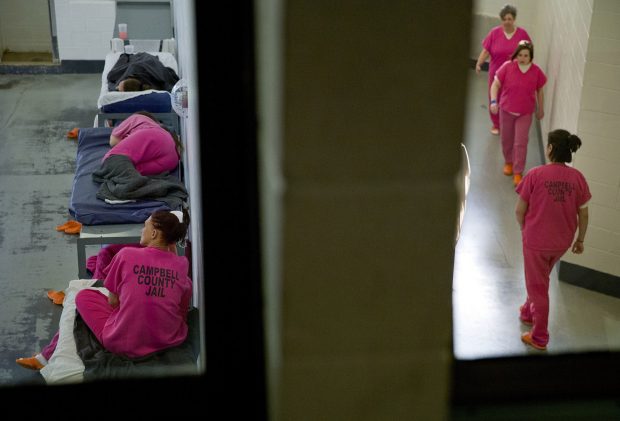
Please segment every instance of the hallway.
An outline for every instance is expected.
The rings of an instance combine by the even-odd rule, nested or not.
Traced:
[[[463,360],[535,354],[545,354],[524,345],[520,339],[521,333],[527,331],[527,326],[521,324],[518,318],[518,309],[525,299],[525,291],[520,232],[514,214],[517,197],[510,178],[502,175],[503,162],[499,137],[490,134],[486,92],[487,73],[477,74],[471,69],[464,142],[468,150],[471,169],[471,183],[460,238],[456,248],[453,290],[454,349],[455,357]],[[548,354],[620,349],[620,299],[559,282],[556,269],[551,276]],[[526,170],[543,163],[534,123],[530,132]],[[597,215],[590,215],[590,221]]]

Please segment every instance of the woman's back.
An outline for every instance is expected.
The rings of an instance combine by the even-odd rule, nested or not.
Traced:
[[[578,223],[577,214],[580,207],[586,204],[590,197],[588,185],[583,175],[577,170],[561,163],[538,166],[530,170],[516,191],[528,204],[523,233],[524,242],[530,248],[538,250],[562,250],[571,246]]]
[[[190,302],[192,285],[188,275],[188,263],[187,259],[170,252],[151,247],[143,248],[125,248],[118,253],[104,272],[106,276],[104,286],[119,297],[119,303],[106,323],[103,333],[103,346],[112,352],[132,357],[138,357],[181,344],[187,336],[187,328],[186,317]]]

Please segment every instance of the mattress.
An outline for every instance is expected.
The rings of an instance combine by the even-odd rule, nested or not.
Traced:
[[[76,163],[76,170],[73,182],[69,206],[69,213],[79,222],[86,225],[97,225],[135,223],[142,223],[149,217],[152,212],[159,210],[171,210],[164,202],[153,200],[143,200],[121,204],[109,204],[100,199],[96,195],[100,185],[92,180],[92,173],[99,168],[103,157],[110,148],[109,139],[112,128],[100,127],[102,128],[83,128],[79,130]],[[178,171],[173,171],[174,174],[178,175]]]

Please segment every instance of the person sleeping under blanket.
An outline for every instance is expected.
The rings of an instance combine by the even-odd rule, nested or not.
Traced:
[[[182,145],[177,136],[163,126],[149,113],[139,112],[130,116],[112,131],[110,138],[111,149],[105,154],[100,168],[92,174],[93,182],[102,183],[97,194],[98,198],[112,204],[141,199],[153,199],[163,201],[172,209],[178,209],[187,197],[187,192],[181,181],[168,173],[178,165]]]
[[[171,171],[177,167],[183,148],[178,136],[160,123],[152,114],[143,111],[132,114],[112,130],[109,141],[111,148],[104,156],[103,161],[114,155],[123,155],[129,157],[138,172],[142,175],[154,175]]]
[[[173,86],[178,82],[179,78],[175,71],[168,67],[164,66],[158,57],[147,53],[128,54],[122,53],[116,63],[108,73],[107,78],[109,91],[139,91],[151,89],[158,90],[162,90],[170,92]],[[132,79],[131,84],[124,83],[120,86],[123,81]]]

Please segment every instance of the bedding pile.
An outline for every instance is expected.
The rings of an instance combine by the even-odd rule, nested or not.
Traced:
[[[178,75],[172,68],[164,66],[158,57],[147,53],[127,54],[122,53],[119,57],[118,60],[107,75],[108,85],[108,90],[111,91],[117,90],[118,84],[123,80],[127,78],[134,78],[139,80],[144,84],[150,85],[150,89],[170,91],[179,79]]]

